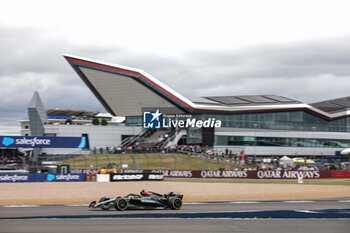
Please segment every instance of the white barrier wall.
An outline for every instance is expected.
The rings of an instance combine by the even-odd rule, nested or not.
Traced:
[[[99,182],[110,182],[110,174],[97,174],[96,181]]]

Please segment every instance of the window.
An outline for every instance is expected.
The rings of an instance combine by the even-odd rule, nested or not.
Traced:
[[[263,137],[243,136],[215,136],[215,145],[227,145],[250,146],[255,146],[253,145],[262,146],[276,146],[299,147],[314,147],[335,148],[346,148],[350,147],[350,139],[328,139],[306,138],[291,138],[269,137]]]
[[[347,132],[350,132],[350,117],[329,121],[319,117],[303,111],[292,111],[288,112],[274,112],[256,113],[234,114],[203,114],[202,118],[205,119],[211,117],[222,121],[222,127],[241,128],[277,129],[284,130],[313,131]]]

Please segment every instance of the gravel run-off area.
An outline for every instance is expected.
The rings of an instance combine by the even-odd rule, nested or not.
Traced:
[[[152,191],[163,194],[172,191],[184,194],[184,202],[221,201],[236,201],[259,200],[283,200],[308,199],[350,197],[350,185],[317,185],[295,184],[261,184],[239,183],[214,183],[192,182],[169,182],[165,181],[157,182],[118,182],[108,183],[86,182],[60,182],[51,183],[47,182],[37,183],[0,183],[0,205],[49,205],[56,204],[60,205],[75,204],[87,204],[94,200],[98,201],[100,197],[105,196],[112,198],[126,195],[130,193],[139,193],[142,189]]]

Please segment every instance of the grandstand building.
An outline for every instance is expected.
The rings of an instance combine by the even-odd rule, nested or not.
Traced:
[[[98,126],[86,125],[83,119],[74,121],[80,123],[72,125],[65,125],[57,130],[56,125],[60,119],[51,119],[52,112],[48,111],[49,120],[54,124],[45,125],[45,134],[72,136],[80,136],[84,133],[89,135],[90,147],[121,146],[126,135],[137,135],[144,134],[148,130],[143,128],[144,112],[148,110],[158,110],[164,114],[175,114],[190,115],[194,118],[205,120],[210,118],[221,121],[221,127],[199,128],[181,128],[173,127],[169,132],[169,137],[163,146],[171,146],[180,143],[198,144],[204,146],[210,146],[219,151],[230,150],[234,152],[244,151],[247,155],[266,156],[282,156],[286,155],[295,157],[308,156],[334,156],[337,151],[350,147],[350,97],[348,97],[308,104],[282,96],[272,95],[223,96],[185,97],[142,70],[69,55],[63,56],[108,112],[111,118],[117,116],[125,117],[124,123],[114,124],[112,120],[108,127],[112,127],[109,132],[105,127],[99,134],[96,130]],[[26,122],[22,122],[22,127],[26,127]],[[26,134],[24,129],[21,133]]]
[[[115,150],[117,146],[119,146],[124,138],[137,135],[141,132],[141,127],[131,126],[133,127],[125,127],[125,117],[116,117],[106,113],[100,113],[99,111],[64,109],[47,109],[46,111],[39,95],[36,91],[28,108],[29,113],[31,108],[33,108],[43,116],[44,120],[38,123],[40,117],[33,114],[29,114],[29,119],[20,121],[21,125],[21,135],[23,136],[72,137],[86,137],[88,143],[87,147],[91,150],[101,151],[102,149],[104,154],[110,150]],[[80,154],[84,152],[80,149],[68,148],[45,148],[40,149],[40,153],[51,154]],[[93,124],[94,119],[97,119],[98,125]],[[42,126],[43,128],[42,132],[37,132]],[[101,123],[105,120],[105,125]],[[32,122],[38,122],[35,124]]]

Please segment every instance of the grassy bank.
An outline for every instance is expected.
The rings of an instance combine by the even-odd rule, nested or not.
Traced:
[[[121,169],[121,164],[127,165],[127,169],[163,169],[170,170],[174,169],[181,170],[217,170],[221,168],[228,170],[236,168],[235,164],[227,162],[220,162],[212,160],[181,154],[160,154],[105,154],[89,155],[81,156],[71,159],[60,162],[60,164],[69,164],[71,168],[82,169],[100,169],[104,167],[109,163],[115,163],[118,165],[118,169]]]

